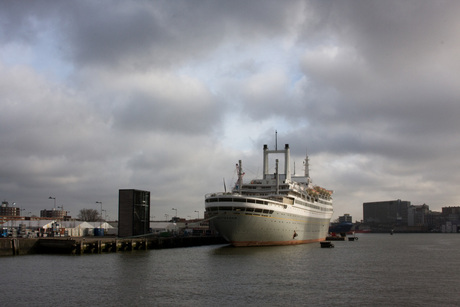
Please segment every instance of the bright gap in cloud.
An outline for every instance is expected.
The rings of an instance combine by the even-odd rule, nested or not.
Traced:
[[[176,71],[180,75],[186,75],[200,80],[207,85],[211,92],[220,94],[224,83],[236,82],[245,80],[256,74],[262,74],[269,71],[278,70],[285,71],[294,85],[301,77],[301,73],[297,61],[298,57],[301,53],[301,49],[294,45],[283,44],[282,40],[276,39],[270,39],[263,42],[243,45],[237,43],[227,44],[223,44],[206,58],[201,58],[191,62],[187,65],[180,68]]]
[[[56,34],[51,31],[42,31],[37,39],[35,44],[31,45],[26,45],[18,43],[11,43],[3,46],[0,50],[0,58],[2,62],[11,67],[20,66],[30,67],[38,73],[45,76],[47,79],[61,83],[72,73],[73,67],[68,63],[63,61],[61,57],[61,51],[58,43],[56,39]]]

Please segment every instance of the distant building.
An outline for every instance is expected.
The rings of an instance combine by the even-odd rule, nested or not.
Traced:
[[[443,207],[442,210],[442,214],[445,215],[452,215],[450,214],[456,215],[460,215],[460,207],[458,206],[453,207],[449,206],[450,207]]]
[[[430,214],[429,206],[425,204],[421,205],[413,205],[409,206],[408,211],[408,220],[407,225],[410,226],[428,226],[430,221],[431,221],[431,218],[429,218]]]
[[[131,189],[119,189],[119,213],[118,236],[123,237],[141,235],[149,233],[150,227],[150,192],[146,191]]]
[[[352,223],[352,216],[349,215],[351,214],[344,214],[343,216],[339,216],[339,223],[347,222],[348,223]]]
[[[62,210],[58,210],[54,209],[50,210],[45,209],[40,211],[40,217],[47,218],[59,219],[63,219],[67,218],[67,211]]]
[[[8,202],[3,200],[0,209],[0,216],[20,216],[20,212],[21,212],[20,208],[15,207],[15,203],[14,202],[12,207],[10,207]]]
[[[367,226],[374,232],[381,232],[391,230],[398,232],[460,232],[460,206],[448,207],[442,207],[442,212],[431,211],[428,205],[411,205],[409,201],[396,200],[392,201],[386,201],[363,203],[363,223]]]
[[[398,200],[371,202],[363,203],[363,213],[364,223],[372,224],[395,225],[407,225],[408,219],[408,210],[410,205],[410,201],[403,201],[399,199]]]
[[[442,221],[443,223],[441,227],[441,231],[444,232],[457,232],[460,228],[460,207],[456,206],[457,207],[453,207],[449,206],[450,207],[443,207],[442,210]]]

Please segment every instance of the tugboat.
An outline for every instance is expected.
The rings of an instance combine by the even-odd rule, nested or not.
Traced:
[[[341,236],[345,236],[346,234],[346,233],[350,232],[353,226],[353,223],[349,222],[340,222],[342,223],[338,223],[332,224],[329,228],[329,233],[332,234],[340,234]]]

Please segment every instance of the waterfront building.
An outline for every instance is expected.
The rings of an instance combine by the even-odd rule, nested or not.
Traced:
[[[410,201],[403,201],[399,199],[397,200],[371,202],[363,203],[363,216],[365,224],[366,223],[391,224],[396,225],[407,225],[408,209],[411,204]]]
[[[443,207],[442,210],[442,219],[443,223],[441,226],[441,231],[444,232],[457,232],[460,228],[460,207],[458,206],[453,207],[449,206],[450,207]]]
[[[351,215],[347,213],[342,216],[339,216],[338,221],[339,219],[339,223],[352,223],[352,216],[349,216]]]
[[[119,211],[118,236],[123,237],[141,235],[149,233],[150,205],[150,191],[145,191],[133,189],[119,189]]]
[[[460,207],[458,206],[453,207],[449,206],[450,207],[443,207],[442,210],[442,214],[445,216],[460,216]]]
[[[426,223],[430,226],[430,231],[437,232],[441,231],[441,226],[444,222],[445,219],[444,218],[441,212],[433,211],[430,210],[429,214],[426,217],[425,215],[425,219]]]
[[[460,206],[452,207],[443,207],[442,212],[430,211],[428,204],[416,205],[411,205],[409,201],[395,200],[393,201],[384,201],[367,203],[363,203],[363,223],[369,227],[374,232],[379,232],[393,230],[399,232],[458,232],[460,229]]]
[[[13,203],[13,206],[9,206],[9,205],[8,201],[2,201],[2,203],[0,207],[0,216],[20,216],[20,208],[15,207],[15,203]]]
[[[428,217],[430,214],[429,206],[425,204],[421,205],[413,205],[409,206],[408,211],[408,226],[428,226],[428,221],[429,221]]]

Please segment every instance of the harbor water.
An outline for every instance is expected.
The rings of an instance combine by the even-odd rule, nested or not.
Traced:
[[[291,246],[233,248],[225,245],[84,255],[79,256],[63,255],[31,255],[0,258],[2,272],[0,276],[2,306],[267,306],[458,306],[460,302],[457,283],[460,272],[458,256],[460,252],[460,235],[456,234],[358,234],[358,241],[334,241],[335,248],[321,248],[319,243]]]

